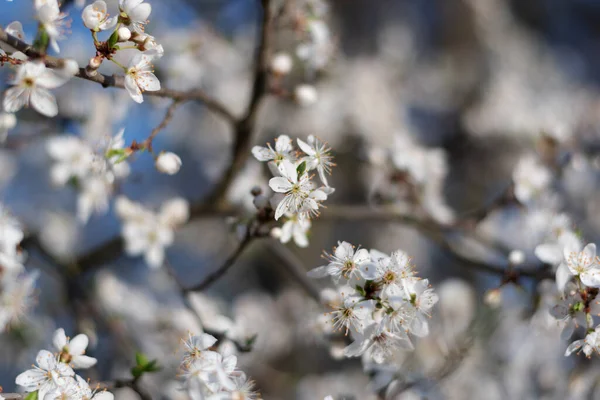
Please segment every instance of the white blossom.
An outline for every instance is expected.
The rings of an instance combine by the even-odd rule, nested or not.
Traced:
[[[372,279],[376,277],[376,268],[371,261],[368,250],[359,248],[355,250],[353,245],[345,241],[338,243],[338,246],[334,248],[334,254],[325,253],[326,257],[329,261],[327,265],[316,268],[308,272],[309,277],[323,277],[328,275],[332,276],[334,282],[338,282],[341,278],[348,280],[360,277],[366,279]]]
[[[528,203],[546,189],[547,189],[552,182],[552,172],[534,157],[529,156],[521,159],[518,163],[513,173],[513,180],[515,185],[514,192],[517,199],[524,204]]]
[[[143,254],[148,265],[153,268],[158,268],[163,264],[165,248],[171,245],[174,240],[174,229],[188,220],[189,216],[189,203],[183,199],[173,199],[163,205],[157,214],[120,196],[117,200],[117,211],[123,223],[122,234],[125,241],[125,249],[128,255],[134,256]]]
[[[125,79],[125,88],[136,103],[143,103],[143,91],[156,91],[160,90],[161,86],[158,78],[154,75],[153,70],[152,61],[157,57],[155,53],[138,53],[132,57],[127,69]]]
[[[315,87],[311,85],[307,84],[302,84],[295,87],[294,92],[294,98],[300,106],[306,107],[310,106],[314,104],[318,101],[318,93]]]
[[[293,148],[291,139],[286,135],[281,135],[275,139],[275,150],[271,147],[270,143],[267,143],[267,147],[255,146],[252,149],[252,153],[258,161],[272,161],[278,164],[283,160],[294,161]]]
[[[42,62],[26,62],[18,66],[17,72],[15,78],[9,83],[15,86],[6,91],[3,103],[4,110],[8,112],[15,112],[26,106],[30,105],[38,112],[49,117],[55,117],[58,113],[58,109],[56,99],[48,89],[52,89],[61,86],[69,80],[71,76],[67,73],[61,74],[48,69]]]
[[[43,400],[46,394],[64,385],[75,375],[73,370],[67,364],[59,362],[53,354],[45,350],[41,350],[36,357],[36,362],[37,366],[18,375],[16,379],[17,384],[25,388],[26,392],[38,391],[38,397]]]
[[[64,363],[71,365],[74,369],[86,369],[93,366],[98,362],[95,358],[84,355],[89,342],[87,335],[83,334],[79,334],[71,339],[66,336],[64,329],[60,328],[53,334],[53,344],[55,348],[59,353],[59,360]]]
[[[118,17],[117,16],[110,18],[107,10],[107,6],[105,2],[101,0],[97,0],[92,4],[85,7],[82,13],[82,18],[85,26],[89,29],[95,31],[102,31],[110,29],[116,25]]]
[[[297,138],[298,145],[303,152],[307,155],[304,159],[307,163],[307,169],[310,170],[317,169],[320,178],[323,185],[328,186],[326,175],[330,175],[332,166],[334,166],[333,157],[330,153],[331,149],[326,143],[322,142],[313,135],[309,135],[308,140],[308,144]]]
[[[283,198],[279,203],[276,209],[275,218],[277,220],[286,213],[295,213],[302,212],[317,213],[319,206],[319,202],[327,199],[325,192],[316,188],[306,171],[299,175],[297,168],[293,163],[287,160],[283,160],[278,166],[278,170],[281,176],[270,178],[269,185],[273,191],[284,194]]]
[[[588,333],[584,339],[577,340],[571,343],[568,347],[565,353],[565,357],[571,355],[572,353],[581,349],[588,359],[594,353],[600,354],[600,324],[596,329]]]
[[[271,62],[271,69],[275,74],[282,75],[286,75],[290,73],[292,69],[293,65],[293,61],[290,55],[284,52],[280,52],[273,55]]]
[[[170,152],[161,152],[157,158],[155,162],[156,169],[160,172],[165,174],[172,175],[176,174],[180,170],[182,163],[181,158],[177,154]]]
[[[61,13],[58,0],[35,0],[34,3],[38,20],[46,32],[49,38],[50,44],[54,51],[59,52],[60,50],[57,41],[63,39],[64,39],[63,30],[66,24],[65,18],[65,14]]]
[[[144,0],[119,0],[119,5],[121,16],[120,20],[134,31],[138,33],[143,33],[152,9],[150,4],[142,2]]]

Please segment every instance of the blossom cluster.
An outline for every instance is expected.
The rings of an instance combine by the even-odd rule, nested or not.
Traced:
[[[216,348],[217,339],[211,335],[205,333],[195,336],[190,333],[188,338],[184,340],[185,352],[180,368],[186,390],[192,399],[223,400],[239,399],[244,400],[250,400],[259,398],[258,394],[253,390],[254,382],[248,379],[245,373],[237,369],[237,357],[233,355],[228,355],[218,352]]]
[[[334,330],[343,330],[352,337],[353,342],[344,349],[344,355],[350,357],[363,355],[369,360],[379,363],[384,363],[398,350],[413,350],[412,336],[423,337],[429,334],[428,320],[433,307],[438,301],[438,296],[431,287],[428,280],[418,277],[410,257],[403,250],[398,250],[389,255],[373,249],[356,248],[348,242],[339,242],[332,254],[325,253],[328,264],[309,271],[308,276],[316,278],[331,277],[336,286],[337,296],[329,296],[327,303],[334,309],[328,314]]]
[[[69,183],[74,185],[78,189],[79,195],[77,205],[78,218],[83,222],[87,222],[93,212],[104,213],[108,210],[110,198],[114,190],[114,186],[118,180],[127,177],[130,172],[130,168],[126,160],[128,153],[124,147],[123,128],[113,137],[109,138],[98,145],[96,149],[86,141],[79,137],[64,135],[49,139],[47,143],[47,151],[53,162],[50,172],[52,184],[63,186]]]
[[[83,24],[91,31],[96,49],[96,56],[92,57],[85,71],[88,76],[94,76],[104,59],[108,59],[124,70],[125,74],[124,85],[133,100],[139,103],[143,102],[143,91],[160,91],[160,82],[153,72],[152,61],[162,57],[164,51],[161,45],[157,43],[154,37],[145,33],[144,29],[151,11],[151,5],[139,0],[119,0],[119,14],[110,18],[105,1],[98,0],[84,8],[82,15]],[[74,60],[63,60],[59,68],[51,69],[47,68],[43,59],[31,60],[22,53],[6,46],[0,52],[10,55],[11,64],[16,66],[16,75],[9,83],[13,86],[4,94],[3,107],[5,111],[13,113],[29,105],[44,116],[53,117],[58,114],[58,107],[55,97],[49,90],[63,85],[72,77],[81,71]],[[65,39],[66,14],[61,12],[58,0],[34,0],[36,18],[39,22],[33,48],[43,54],[49,45],[55,52],[61,51],[57,41]],[[7,33],[21,40],[26,38],[20,21],[14,21],[5,28]],[[101,43],[97,36],[98,32],[114,29],[107,41]],[[126,66],[117,60],[126,58]]]
[[[566,340],[570,338],[578,327],[585,327],[585,339],[574,340],[568,347],[565,353],[566,356],[580,350],[589,358],[594,352],[600,354],[600,326],[595,319],[600,313],[600,302],[597,298],[600,287],[600,259],[597,255],[596,245],[591,243],[582,248],[579,241],[573,240],[563,246],[563,255],[556,273],[557,284],[561,295],[559,302],[551,309],[551,313],[563,326],[561,337]]]
[[[64,330],[60,328],[54,333],[52,342],[56,353],[45,350],[39,351],[36,357],[36,364],[33,368],[22,373],[16,377],[16,384],[23,387],[26,392],[37,392],[37,399],[54,400],[58,399],[65,400],[111,400],[115,397],[105,390],[92,389],[87,381],[75,373],[73,369],[86,369],[95,365],[97,360],[84,354],[89,342],[88,337],[84,334],[80,334],[71,339],[67,337]]]
[[[391,147],[383,148],[374,146],[369,150],[368,158],[372,165],[377,168],[371,195],[375,203],[390,204],[403,213],[423,213],[441,223],[450,223],[455,219],[454,212],[446,205],[443,195],[444,182],[448,172],[448,165],[445,153],[441,148],[429,149],[418,144],[406,134],[397,134]]]
[[[9,83],[14,86],[6,91],[3,102],[3,109],[8,112],[15,112],[26,106],[30,106],[40,113],[52,118],[58,114],[58,107],[55,98],[49,90],[63,85],[80,70],[74,60],[65,60],[59,69],[51,70],[46,67],[43,61],[37,60],[30,61],[24,54],[7,46],[2,50],[9,54],[16,64],[16,75]],[[36,42],[41,46],[43,41],[52,47],[54,51],[59,52],[58,40],[64,39],[65,14],[60,11],[58,0],[34,0],[36,18],[39,22]],[[21,40],[25,40],[25,34],[22,25],[19,21],[13,21],[5,29],[7,33]]]
[[[35,282],[37,278],[37,272],[33,272],[27,273],[23,265],[25,256],[19,248],[19,244],[24,239],[24,234],[18,221],[8,213],[8,211],[0,204],[0,332],[5,331],[9,325],[16,323],[30,307],[33,301],[34,289]]]
[[[269,186],[276,194],[269,199],[264,196],[256,196],[255,204],[259,210],[270,206],[275,209],[274,219],[278,220],[284,216],[285,221],[280,231],[276,231],[282,243],[286,243],[293,238],[296,244],[301,247],[309,246],[307,235],[311,225],[311,218],[318,215],[322,204],[335,189],[328,185],[327,175],[331,175],[331,169],[334,165],[331,150],[328,145],[311,134],[306,142],[297,138],[297,144],[301,151],[294,149],[293,143],[289,136],[281,135],[275,140],[275,149],[269,144],[265,147],[257,146],[253,147],[252,152],[255,158],[262,162],[267,162],[269,169],[274,176],[269,182]],[[314,182],[314,175],[309,172],[316,170],[320,180],[320,186]]]
[[[295,9],[290,13],[293,17],[292,25],[296,31],[296,35],[299,39],[295,51],[296,64],[300,66],[306,78],[313,79],[317,72],[324,70],[329,63],[334,53],[334,42],[327,23],[329,8],[326,2],[321,0],[313,0],[304,2],[299,2],[294,5]],[[270,69],[274,76],[274,85],[276,92],[281,90],[282,78],[292,73],[295,65],[294,58],[287,51],[278,51],[271,57]],[[292,98],[301,106],[308,106],[314,104],[318,99],[318,91],[312,83],[303,82],[294,86]]]
[[[164,203],[158,212],[153,212],[142,205],[131,201],[123,196],[118,196],[115,202],[116,212],[123,223],[122,234],[125,244],[125,250],[128,255],[135,256],[143,254],[146,262],[151,268],[158,268],[162,266],[165,258],[165,248],[171,245],[174,240],[174,232],[176,228],[184,224],[189,218],[189,204],[184,198],[174,198]]]

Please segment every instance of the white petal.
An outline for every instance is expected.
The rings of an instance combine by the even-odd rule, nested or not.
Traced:
[[[53,338],[53,344],[55,348],[59,351],[62,351],[63,349],[67,344],[67,338],[64,329],[60,328],[54,333]]]
[[[36,362],[39,367],[45,370],[51,370],[55,368],[57,363],[55,356],[53,354],[46,350],[43,350],[39,351],[36,357]]]
[[[581,348],[585,341],[583,340],[579,340],[575,341],[569,345],[565,352],[565,356],[569,356],[570,355]]]
[[[289,180],[283,177],[274,177],[269,180],[269,185],[272,190],[279,193],[285,193],[289,191],[292,187],[292,185]]]
[[[554,244],[546,243],[548,244],[542,244],[537,246],[534,251],[535,254],[542,262],[555,265],[561,262],[563,258],[562,252],[558,245]]]
[[[584,247],[583,251],[584,255],[585,255],[586,259],[590,260],[590,262],[593,262],[596,256],[596,245],[592,243],[589,244]]]
[[[31,91],[30,104],[35,110],[44,115],[50,117],[55,117],[58,113],[58,107],[54,95],[47,90],[39,87]]]
[[[79,355],[84,354],[89,342],[87,335],[83,334],[79,334],[69,341],[69,353],[72,355]]]
[[[273,152],[269,149],[265,147],[258,146],[254,146],[252,149],[252,153],[257,160],[260,161],[268,161],[273,159],[274,157]]]
[[[143,103],[143,98],[142,93],[135,80],[131,75],[126,75],[125,78],[125,84],[124,82],[125,87],[129,94],[135,102],[139,103]]]
[[[28,104],[29,100],[30,91],[26,89],[17,86],[9,89],[5,93],[3,103],[3,107],[5,111],[13,113],[18,111]]]
[[[313,278],[322,278],[328,276],[328,266],[322,266],[313,269],[307,272],[307,276]]]
[[[95,358],[84,355],[80,355],[75,357],[71,360],[71,363],[74,368],[81,369],[85,369],[89,368],[93,366],[97,363],[97,359]]]
[[[47,377],[45,372],[40,370],[34,369],[25,371],[16,377],[15,382],[17,385],[25,387],[28,391],[36,390],[38,385],[45,381]]]

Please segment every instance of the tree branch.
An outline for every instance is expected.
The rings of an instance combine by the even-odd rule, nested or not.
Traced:
[[[246,234],[242,241],[238,245],[236,249],[225,261],[220,267],[211,273],[201,282],[193,286],[183,288],[182,290],[185,295],[191,292],[200,291],[204,290],[215,282],[224,275],[231,268],[247,246],[250,244],[254,237],[250,232],[249,228]]]
[[[162,88],[157,91],[148,91],[144,92],[145,95],[158,97],[169,98],[179,102],[194,101],[198,101],[204,104],[208,109],[222,117],[233,124],[237,123],[237,118],[224,105],[201,90],[195,89],[188,91],[179,91],[166,88]],[[1,26],[0,29],[0,42],[4,42],[19,51],[34,59],[42,59],[48,68],[62,68],[65,64],[65,60],[60,58],[44,55],[35,50],[32,46],[7,33]],[[98,73],[92,74],[88,74],[84,68],[79,68],[79,72],[75,76],[101,85],[105,88],[111,87],[120,88],[124,88],[124,76],[110,76]]]
[[[232,152],[231,162],[221,179],[212,192],[208,197],[208,203],[223,203],[224,198],[231,183],[244,165],[250,153],[250,147],[252,143],[252,136],[255,126],[258,112],[261,101],[267,92],[267,85],[269,70],[268,65],[271,42],[273,19],[271,7],[271,0],[261,0],[262,8],[261,18],[258,24],[259,28],[259,35],[255,58],[255,66],[253,82],[250,100],[244,117],[235,124],[234,141]]]

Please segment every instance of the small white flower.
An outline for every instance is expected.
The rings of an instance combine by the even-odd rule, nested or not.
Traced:
[[[323,185],[328,186],[326,175],[331,175],[331,167],[335,165],[333,162],[333,157],[330,153],[331,149],[326,143],[322,142],[313,135],[309,135],[308,140],[308,144],[297,138],[298,145],[303,152],[308,156],[303,159],[307,162],[307,169],[310,170],[317,169],[320,178]]]
[[[576,251],[570,248],[565,248],[564,253],[565,263],[571,275],[579,277],[584,285],[595,288],[600,287],[600,264],[598,259],[596,256],[596,248],[595,244],[589,244],[581,251]]]
[[[439,297],[429,285],[428,279],[422,279],[408,278],[404,280],[405,301],[413,307],[415,311],[414,316],[409,322],[409,328],[410,332],[417,336],[422,337],[429,335],[428,321],[431,310],[438,301]]]
[[[46,32],[50,40],[50,44],[55,52],[59,52],[60,50],[57,41],[63,39],[64,39],[63,28],[67,22],[63,19],[67,16],[61,12],[59,7],[58,0],[35,0],[34,4],[39,22]]]
[[[183,341],[185,348],[185,352],[183,360],[183,364],[189,364],[200,358],[203,352],[216,344],[217,339],[211,335],[204,333],[198,336],[195,336],[189,333],[188,340]]]
[[[369,356],[377,363],[383,363],[398,349],[412,350],[414,347],[406,335],[400,335],[384,330],[380,324],[373,323],[365,329],[363,333],[353,332],[354,342],[344,349],[344,354],[348,357],[356,357],[368,352]]]
[[[50,171],[52,183],[56,185],[65,185],[72,177],[83,181],[91,172],[95,156],[90,146],[78,137],[72,136],[58,136],[47,141],[47,151],[50,156],[55,162]]]
[[[413,277],[414,273],[410,258],[405,252],[398,250],[391,254],[391,257],[378,257],[376,264],[376,280],[382,284],[382,297],[400,295],[404,292],[405,279]]]
[[[118,213],[123,222],[122,235],[125,241],[125,249],[128,254],[133,256],[143,254],[148,265],[153,268],[158,268],[164,263],[164,249],[174,242],[174,229],[189,219],[189,203],[183,199],[173,199],[165,203],[158,214],[152,212],[139,205],[119,197],[116,204]]]
[[[69,379],[75,375],[74,371],[66,364],[59,362],[53,354],[45,350],[41,350],[36,357],[37,366],[18,375],[16,379],[16,384],[24,387],[26,392],[38,391],[38,395],[40,399],[44,399],[46,394],[54,390],[67,383]]]
[[[95,31],[104,31],[112,28],[117,24],[117,16],[110,18],[107,12],[107,6],[105,2],[101,0],[97,0],[92,4],[85,7],[82,13],[82,18],[85,26],[89,29]]]
[[[157,158],[155,164],[156,168],[159,172],[164,173],[169,175],[173,175],[177,173],[180,169],[182,164],[181,158],[177,154],[170,152],[161,152]]]
[[[267,147],[255,146],[252,149],[252,153],[258,161],[272,161],[278,164],[283,160],[294,161],[292,142],[288,135],[281,135],[275,139],[275,150],[271,147],[270,143],[267,143]]]
[[[334,330],[340,330],[344,329],[347,335],[349,330],[361,333],[365,327],[370,325],[373,323],[372,314],[375,309],[375,302],[372,300],[364,300],[361,296],[350,295],[345,297],[343,303],[333,311],[329,313],[332,317],[333,325]]]
[[[286,214],[287,218],[288,218],[281,228],[281,232],[279,236],[280,243],[288,243],[293,238],[296,245],[303,248],[309,245],[307,234],[311,226],[311,221],[302,214]]]
[[[49,117],[55,117],[58,113],[58,107],[54,96],[47,90],[61,86],[69,80],[71,76],[67,74],[61,74],[48,69],[42,62],[25,62],[18,67],[15,79],[10,82],[14,86],[6,91],[3,103],[4,110],[8,112],[15,112],[26,106],[30,105],[38,112]]]
[[[276,53],[273,57],[271,61],[271,69],[275,74],[282,75],[286,75],[290,73],[294,64],[290,55],[284,52],[279,52],[281,53]]]
[[[343,242],[338,242],[338,246],[334,250],[334,254],[325,253],[326,258],[330,261],[327,265],[316,268],[308,272],[308,276],[316,278],[324,277],[330,275],[336,283],[342,278],[348,280],[360,278],[367,279],[375,279],[377,270],[373,264],[372,264],[368,250],[359,248],[355,250],[353,245],[345,241]]]
[[[307,29],[309,34],[309,41],[298,46],[296,52],[297,56],[308,64],[309,68],[317,70],[323,69],[327,64],[333,53],[333,46],[329,29],[327,25],[324,21],[316,19],[312,19],[308,21]]]
[[[522,203],[527,204],[539,194],[549,187],[552,182],[552,174],[548,168],[546,167],[534,157],[525,157],[519,161],[513,173],[513,180],[515,185],[514,192],[517,199]]]
[[[35,283],[39,274],[36,271],[28,274],[12,274],[4,276],[0,281],[0,331],[4,331],[9,325],[18,321],[31,307],[34,301],[34,295]]]
[[[44,400],[81,400],[81,389],[78,383],[73,377],[69,379],[65,379],[64,383],[56,388],[45,395]]]
[[[302,84],[295,87],[294,92],[294,97],[300,106],[307,107],[316,103],[318,99],[318,93],[315,87],[311,85],[306,84]]]
[[[80,400],[114,400],[114,395],[105,389],[101,390],[98,389],[92,390],[89,385],[87,381],[78,375],[76,375],[76,379],[79,390]]]
[[[565,356],[569,356],[574,352],[580,349],[582,349],[583,352],[589,359],[594,352],[600,354],[600,324],[595,330],[590,332],[586,335],[585,339],[577,340],[570,344],[565,352]]]
[[[134,31],[138,33],[143,33],[152,9],[150,4],[142,2],[144,0],[119,0],[119,5],[121,16],[120,20]]]
[[[17,38],[22,41],[25,41],[25,36],[21,22],[18,21],[14,21],[12,22],[6,26],[5,31],[8,34]]]
[[[314,183],[310,181],[310,177],[305,171],[299,177],[296,165],[287,160],[283,160],[278,166],[278,170],[281,175],[270,179],[269,185],[274,192],[286,194],[277,206],[275,213],[275,219],[277,220],[286,213],[296,213],[300,212],[317,213],[319,206],[319,202],[327,199],[327,195],[321,189],[315,189]]]
[[[131,38],[132,34],[130,30],[126,27],[120,27],[118,30],[118,38],[120,42],[125,42],[129,40]]]
[[[151,63],[156,56],[155,54],[145,53],[139,53],[132,57],[127,70],[125,78],[125,87],[132,98],[136,103],[143,103],[142,91],[157,91],[161,88],[159,79],[153,74],[153,67]]]
[[[71,365],[74,369],[86,369],[93,366],[98,362],[95,358],[84,355],[89,342],[88,336],[84,334],[80,334],[71,339],[66,336],[64,329],[60,328],[53,334],[53,345],[59,353],[59,360],[64,363]]]

